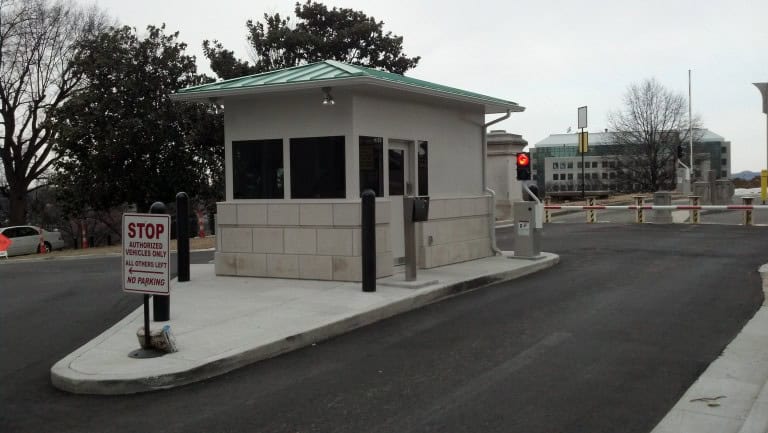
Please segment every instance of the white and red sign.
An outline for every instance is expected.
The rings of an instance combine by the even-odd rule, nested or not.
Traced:
[[[122,253],[123,264],[122,268],[123,290],[127,292],[161,295],[170,295],[170,216],[162,214],[123,214],[122,225],[123,255]]]

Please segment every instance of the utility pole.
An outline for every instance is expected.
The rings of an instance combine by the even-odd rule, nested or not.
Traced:
[[[690,165],[689,166],[689,181],[692,186],[693,178],[693,172],[694,168],[693,163],[693,152],[692,119],[692,106],[691,83],[691,71],[690,68],[688,71],[689,97],[689,158]]]
[[[765,169],[768,169],[768,81],[763,83],[753,83],[760,91],[762,95],[763,103],[763,111],[766,115],[766,162]]]
[[[763,101],[763,111],[766,115],[766,164],[765,169],[761,170],[761,197],[764,205],[768,196],[768,82],[764,82],[762,83],[752,83],[760,90]]]

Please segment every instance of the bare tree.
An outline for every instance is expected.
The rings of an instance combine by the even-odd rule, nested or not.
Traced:
[[[617,182],[623,190],[657,191],[661,189],[674,187],[677,158],[677,146],[688,142],[689,132],[688,106],[685,96],[667,89],[655,79],[651,78],[640,83],[630,85],[624,97],[624,109],[608,114],[609,128],[613,131],[612,138],[613,144],[618,146],[618,177]],[[700,139],[699,120],[694,117],[693,126],[694,140]]]
[[[0,130],[2,141],[0,152],[5,175],[5,185],[1,191],[10,201],[10,224],[26,224],[27,192],[45,182],[38,182],[45,174],[56,157],[51,151],[55,135],[48,115],[58,107],[78,88],[81,77],[72,69],[71,60],[78,54],[77,42],[86,35],[98,31],[103,25],[104,18],[95,8],[84,10],[67,0],[58,0],[54,3],[48,0],[0,0]]]

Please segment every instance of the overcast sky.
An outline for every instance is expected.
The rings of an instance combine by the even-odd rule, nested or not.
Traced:
[[[704,126],[732,142],[732,172],[766,168],[766,115],[762,113],[760,93],[752,82],[768,82],[768,0],[648,0],[510,1],[364,0],[346,1],[324,0],[324,5],[355,8],[385,23],[384,30],[404,37],[404,54],[422,57],[419,66],[405,75],[514,101],[528,109],[493,127],[521,134],[531,144],[577,125],[577,106],[589,106],[589,131],[600,132],[607,126],[607,113],[622,107],[622,97],[628,85],[653,76],[670,89],[688,95],[688,69],[692,69],[693,111],[702,118]],[[199,70],[211,73],[200,47],[203,39],[217,39],[242,58],[248,58],[245,23],[246,19],[262,20],[263,13],[292,15],[294,1],[254,0],[243,1],[151,0],[96,0],[97,4],[120,23],[143,29],[149,24],[166,23],[168,31],[180,31],[180,39],[189,44],[189,52],[197,56]]]

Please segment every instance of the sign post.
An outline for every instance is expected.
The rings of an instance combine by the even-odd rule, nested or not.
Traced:
[[[765,204],[766,204],[768,188],[768,170],[761,170],[761,199],[764,205]]]
[[[170,215],[164,214],[124,214],[122,221],[122,238],[123,242],[122,257],[122,287],[125,292],[144,294],[144,325],[145,349],[131,352],[129,356],[139,358],[145,358],[163,355],[162,352],[154,351],[150,349],[149,306],[149,296],[169,296],[170,292]]]
[[[577,127],[582,130],[578,134],[578,150],[581,155],[581,162],[582,174],[581,178],[582,200],[585,200],[585,168],[584,157],[588,150],[588,133],[585,133],[584,129],[587,128],[587,106],[578,107],[578,123]]]

